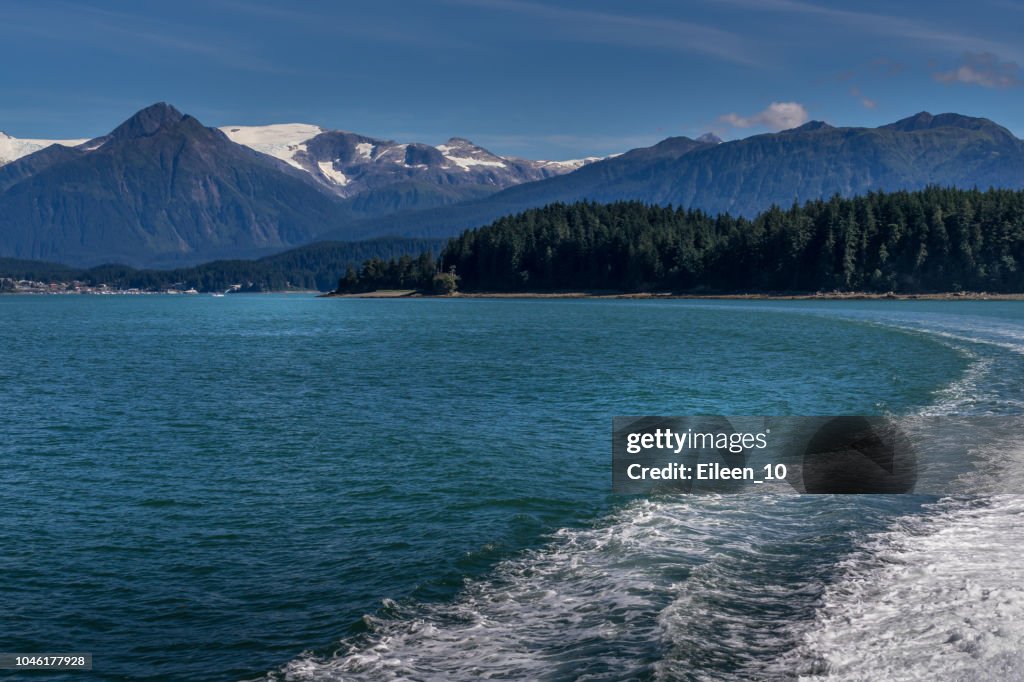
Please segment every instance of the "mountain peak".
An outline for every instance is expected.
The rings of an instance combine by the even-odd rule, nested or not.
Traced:
[[[833,129],[833,126],[821,120],[812,120],[800,126],[788,130],[782,131],[783,133],[802,132],[808,132]]]
[[[933,115],[925,110],[914,115],[881,127],[883,129],[896,130],[904,132],[910,132],[937,128],[952,127],[973,130],[990,129],[1008,133],[1005,129],[988,119],[968,116],[954,113],[945,113]]]
[[[438,145],[437,148],[444,152],[448,150],[458,150],[469,153],[481,152],[486,151],[470,140],[460,137],[451,137],[442,145]]]
[[[720,144],[724,141],[713,132],[706,132],[698,137],[695,141],[710,144]]]
[[[158,102],[139,111],[111,132],[110,138],[117,139],[127,139],[151,136],[166,126],[175,124],[184,119],[185,115],[169,104],[162,102]]]
[[[907,132],[907,131],[922,130],[932,127],[935,118],[930,112],[922,111],[921,112],[881,127],[885,129],[892,129]]]
[[[671,159],[678,158],[696,149],[706,149],[705,144],[684,136],[676,136],[667,138],[649,147],[643,147],[631,150],[617,157],[626,160],[636,160]]]

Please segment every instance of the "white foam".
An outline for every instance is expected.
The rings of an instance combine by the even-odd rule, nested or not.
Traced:
[[[547,547],[499,564],[488,578],[469,582],[460,598],[453,603],[400,606],[392,602],[385,603],[386,617],[365,617],[371,632],[366,641],[354,643],[341,656],[325,659],[308,656],[293,661],[271,677],[289,680],[321,680],[476,679],[480,678],[539,679],[564,673],[579,676],[591,665],[610,666],[624,677],[649,671],[648,657],[662,635],[656,614],[685,586],[673,582],[662,570],[662,563],[647,560],[653,555],[682,567],[713,551],[712,539],[721,524],[714,513],[694,514],[688,505],[669,505],[646,501],[625,508],[596,528],[559,530]],[[733,502],[704,498],[704,504],[732,507]]]
[[[1024,541],[1024,497],[1000,493],[1024,490],[1024,446],[1011,435],[1011,440],[973,449],[970,455],[980,462],[959,481],[968,498],[942,500],[925,515],[900,519],[888,530],[865,539],[858,550],[841,564],[840,578],[825,592],[815,619],[803,632],[801,645],[773,666],[776,674],[826,675],[837,680],[1024,679],[1024,567],[1019,560]],[[935,404],[921,411],[925,414],[1021,414],[1020,355],[1024,354],[1024,327],[1014,321],[997,318],[928,314],[889,320],[892,325],[933,335],[966,353],[972,361],[964,376],[940,393]]]
[[[935,515],[902,521],[898,528],[875,537],[845,563],[845,576],[825,593],[818,616],[806,632],[801,646],[775,667],[780,671],[797,669],[805,675],[824,673],[837,680],[1024,679],[1024,568],[1020,561],[1020,548],[1024,546],[1024,498],[1003,496],[972,505],[947,501]]]
[[[850,519],[871,512],[870,502],[781,497],[702,497],[633,503],[591,528],[559,530],[545,547],[499,564],[487,578],[470,581],[454,603],[385,605],[384,615],[365,617],[370,633],[333,658],[302,656],[269,676],[274,679],[557,679],[562,678],[769,679],[826,674],[842,680],[919,679],[1024,679],[1024,570],[1018,558],[1024,543],[1024,499],[994,495],[969,503],[948,499],[921,513],[896,518],[887,530],[860,539],[853,553],[840,559],[837,579],[826,587],[822,576],[775,581],[758,567],[773,561],[773,552],[809,552],[808,538],[836,532],[829,508]],[[937,395],[923,414],[1006,413],[1020,398],[1020,354],[1024,352],[1024,327],[1007,320],[939,314],[872,313],[856,314],[859,320],[931,335],[964,353],[971,363],[966,374]],[[993,480],[1017,482],[1005,474],[1024,471],[1024,448],[1003,447],[990,451],[996,474],[965,481],[968,492],[991,493]],[[790,617],[794,608],[811,619]]]

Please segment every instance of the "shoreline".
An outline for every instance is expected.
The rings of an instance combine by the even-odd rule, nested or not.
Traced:
[[[484,292],[457,293],[448,295],[426,294],[411,290],[381,290],[371,292],[348,294],[329,293],[321,294],[319,298],[364,298],[375,299],[418,298],[441,299],[469,298],[490,299],[632,299],[655,300],[889,300],[982,301],[1024,301],[1024,293],[952,292],[915,293],[829,292],[776,294],[767,293],[719,294],[682,294],[662,292],[636,292],[632,293],[612,292],[520,292],[516,293]]]
[[[221,294],[233,296],[242,295],[269,295],[273,294],[292,295],[307,295],[314,294],[319,297],[326,296],[323,292],[316,290],[302,290],[292,289],[290,290],[257,291],[233,292],[229,294],[219,291],[199,291],[191,293],[182,291],[105,290],[76,291],[56,290],[52,291],[30,290],[0,291],[0,296],[170,296],[197,297],[212,296]]]

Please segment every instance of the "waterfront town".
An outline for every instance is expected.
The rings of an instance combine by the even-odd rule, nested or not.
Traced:
[[[0,278],[0,294],[73,295],[77,294],[98,295],[131,295],[164,294],[198,295],[200,292],[194,288],[186,288],[182,283],[154,289],[142,289],[138,288],[118,289],[104,283],[96,285],[92,285],[78,280],[64,281],[42,281],[26,279]],[[230,293],[241,289],[242,285],[232,285],[225,293]]]

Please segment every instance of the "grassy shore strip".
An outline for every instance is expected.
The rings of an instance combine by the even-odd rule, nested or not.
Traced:
[[[661,300],[682,299],[735,300],[943,300],[956,301],[973,300],[1024,301],[1024,293],[948,292],[926,293],[821,292],[806,294],[745,293],[741,294],[683,294],[659,292],[531,292],[503,293],[493,292],[465,293],[461,292],[449,295],[424,294],[415,290],[381,290],[369,292],[350,294],[327,293],[321,296],[327,298],[441,298],[534,299],[653,299]]]

